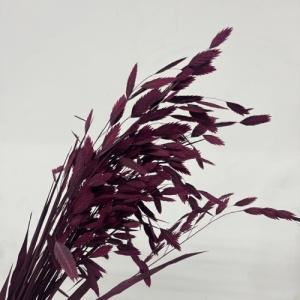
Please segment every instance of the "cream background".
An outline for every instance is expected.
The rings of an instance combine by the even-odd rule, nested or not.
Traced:
[[[92,107],[95,111],[94,133],[100,130],[105,123],[115,100],[123,93],[128,74],[134,62],[139,62],[139,78],[141,79],[174,59],[193,54],[206,48],[215,34],[225,26],[234,26],[233,36],[222,47],[224,53],[216,62],[218,71],[195,82],[192,89],[204,95],[229,99],[254,108],[256,113],[270,113],[273,121],[265,126],[249,128],[243,127],[225,129],[220,133],[227,143],[225,148],[205,147],[206,156],[216,163],[216,167],[207,168],[204,174],[195,167],[193,182],[203,189],[219,194],[235,191],[238,199],[251,195],[258,196],[261,205],[287,209],[300,213],[299,195],[300,161],[299,116],[300,2],[295,0],[211,1],[129,1],[34,1],[0,0],[0,134],[0,229],[0,281],[1,283],[16,257],[31,210],[36,221],[50,184],[52,168],[59,165],[73,140],[70,129],[80,132],[82,124],[71,116],[77,114],[85,116]],[[175,265],[153,277],[153,286],[149,289],[141,283],[117,298],[122,300],[149,299],[170,299],[235,300],[300,300],[299,276],[300,272],[300,227],[292,223],[275,221],[243,215],[236,215],[219,222],[186,245],[185,251],[206,250],[210,252]],[[130,275],[135,270],[127,260],[114,258],[111,262],[107,278],[100,287],[102,291]],[[92,293],[84,299],[95,299]]]

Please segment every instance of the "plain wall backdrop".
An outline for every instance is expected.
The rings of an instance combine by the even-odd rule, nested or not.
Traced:
[[[203,151],[207,157],[216,163],[216,167],[208,167],[204,172],[194,166],[192,181],[200,188],[219,195],[234,191],[237,199],[254,195],[258,197],[260,205],[291,210],[300,215],[299,187],[300,169],[300,118],[300,77],[300,0],[204,1],[195,0],[185,1],[170,0],[160,1],[133,0],[119,1],[66,1],[0,0],[0,182],[0,282],[2,283],[11,265],[15,260],[25,231],[30,212],[33,211],[33,226],[37,219],[51,183],[51,169],[59,165],[73,142],[72,130],[81,134],[82,123],[72,115],[86,116],[92,107],[95,114],[92,132],[95,136],[106,122],[113,104],[124,91],[128,74],[134,63],[139,62],[138,79],[143,78],[171,61],[184,56],[190,56],[206,48],[216,33],[224,27],[234,26],[233,34],[222,47],[223,53],[215,62],[218,72],[197,79],[191,90],[203,95],[221,98],[255,108],[256,114],[267,113],[272,115],[272,122],[258,127],[249,128],[240,126],[225,128],[220,135],[226,141],[226,147],[204,146]],[[142,282],[116,298],[121,300],[180,299],[225,300],[300,300],[300,228],[298,224],[244,215],[234,215],[217,223],[186,244],[182,251],[208,250],[207,253],[172,266],[153,277],[153,286],[149,289]],[[135,269],[130,260],[113,257],[106,266],[109,275],[100,284],[101,292],[133,273]],[[91,292],[85,299],[96,299]]]

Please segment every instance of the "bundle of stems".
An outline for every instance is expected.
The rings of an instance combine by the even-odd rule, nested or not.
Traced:
[[[185,162],[189,160],[195,161],[201,169],[212,162],[205,158],[196,146],[202,141],[219,146],[224,145],[223,141],[217,134],[221,128],[229,126],[251,126],[269,122],[270,115],[251,115],[252,108],[246,108],[239,104],[198,95],[186,95],[182,92],[193,83],[196,78],[214,72],[213,60],[221,53],[217,47],[225,41],[231,32],[232,28],[225,28],[215,36],[207,50],[198,53],[190,59],[182,58],[169,64],[136,85],[137,65],[133,67],[128,79],[125,93],[115,103],[106,125],[94,140],[88,135],[93,117],[93,110],[84,119],[84,133],[82,138],[75,134],[75,142],[62,165],[52,170],[53,174],[53,182],[36,227],[30,240],[29,235],[30,220],[16,263],[9,273],[0,293],[0,300],[38,300],[51,299],[60,292],[71,300],[81,299],[92,289],[100,300],[108,299],[122,292],[142,280],[150,287],[152,275],[170,265],[203,252],[186,253],[159,265],[160,260],[175,250],[180,251],[183,244],[209,225],[227,215],[237,213],[260,215],[273,219],[282,219],[299,222],[299,218],[289,211],[251,206],[257,198],[251,196],[232,203],[232,193],[217,196],[196,187],[187,180],[191,174]],[[137,273],[119,284],[106,293],[99,292],[99,281],[107,271],[101,266],[101,260],[110,258],[112,253],[129,257],[137,267]],[[175,201],[180,201],[187,207],[187,211],[173,224],[166,223],[161,216],[164,206],[171,205]],[[144,258],[135,243],[136,233],[143,233],[147,238],[150,251]],[[226,110],[242,117],[239,121],[223,121],[216,117],[216,112]],[[61,287],[68,278],[75,281],[71,295]],[[170,76],[162,76],[163,73],[178,74]]]

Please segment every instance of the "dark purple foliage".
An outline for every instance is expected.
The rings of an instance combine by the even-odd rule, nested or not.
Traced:
[[[214,165],[195,147],[199,142],[206,141],[215,145],[225,145],[216,134],[220,128],[239,122],[244,125],[256,125],[270,121],[269,115],[252,115],[240,121],[223,121],[216,117],[216,110],[228,109],[241,115],[248,115],[251,110],[232,102],[216,103],[199,95],[184,95],[183,90],[192,84],[197,76],[210,73],[216,69],[211,63],[221,52],[217,47],[227,39],[232,29],[227,27],[213,39],[210,48],[195,55],[190,62],[181,68],[176,76],[153,78],[141,85],[136,86],[137,64],[133,67],[128,79],[125,93],[114,105],[107,125],[94,142],[87,134],[92,121],[93,109],[85,120],[85,134],[81,140],[77,135],[73,148],[62,165],[52,170],[54,181],[30,242],[28,242],[28,229],[18,257],[16,265],[7,278],[0,293],[0,300],[50,299],[59,291],[72,300],[82,299],[88,291],[92,290],[99,296],[98,281],[106,274],[100,262],[114,255],[129,256],[138,269],[138,273],[110,290],[97,299],[101,300],[108,299],[142,280],[150,287],[151,275],[170,265],[192,256],[201,252],[183,255],[159,266],[150,269],[151,260],[167,247],[181,251],[184,235],[191,233],[201,220],[206,220],[206,215],[219,218],[225,215],[224,211],[230,208],[230,193],[217,197],[206,191],[200,190],[188,181],[188,177],[191,173],[186,161],[193,160],[202,170],[207,164]],[[269,218],[300,221],[292,212],[270,208],[248,207],[242,211],[254,215],[263,215]],[[162,221],[165,207],[179,200],[187,207],[187,212],[172,225]],[[140,250],[135,245],[136,231],[142,231],[148,239],[150,254],[143,258]],[[78,280],[70,296],[61,290],[61,286],[67,277]],[[233,206],[242,207],[252,204],[256,198],[249,197],[236,202]],[[173,62],[158,71],[155,75],[167,71],[186,59],[182,58]],[[129,99],[133,100],[131,116],[123,118],[125,107]],[[131,121],[128,126],[124,125],[125,121]],[[95,263],[94,258],[100,259]]]
[[[156,89],[169,84],[173,82],[175,78],[173,77],[165,77],[163,78],[158,78],[147,82],[142,85],[143,88],[146,89]]]
[[[113,144],[119,134],[120,128],[120,124],[116,124],[113,128],[112,126],[111,128],[105,137],[102,144],[102,149],[105,149]]]
[[[72,280],[76,279],[78,276],[76,265],[76,263],[72,254],[68,248],[63,244],[57,241],[56,242],[54,246],[54,255],[62,269],[63,269]]]
[[[159,101],[160,101],[162,96],[160,91],[157,89],[153,89],[148,93],[141,97],[134,105],[132,109],[132,113],[131,116],[134,117],[139,117],[144,113],[154,104]]]
[[[254,202],[257,198],[255,197],[250,197],[243,199],[239,201],[234,204],[236,206],[245,206],[249,205]]]
[[[113,107],[110,117],[110,124],[113,125],[117,122],[118,122],[121,117],[122,117],[126,104],[127,100],[124,94],[123,97],[122,95],[118,101],[117,101]]]
[[[214,59],[221,53],[221,51],[217,49],[212,49],[214,50],[208,50],[201,52],[194,57],[193,58],[190,62],[189,65],[191,68],[199,66],[204,65],[211,62]]]
[[[275,219],[283,219],[291,221],[300,221],[300,218],[296,217],[293,213],[285,210],[279,210],[271,208],[270,208],[251,207],[244,210],[247,213],[253,215],[263,215],[268,218]]]
[[[203,98],[200,96],[190,96],[186,95],[176,96],[176,95],[171,98],[168,99],[168,102],[173,102],[171,103],[179,104],[192,103],[200,101]]]
[[[244,125],[251,126],[260,124],[265,123],[270,121],[270,116],[268,115],[254,115],[256,116],[251,116],[244,119],[240,122],[240,123]]]
[[[227,106],[233,111],[241,115],[248,114],[251,109],[252,108],[248,109],[245,108],[241,105],[236,103],[230,102],[226,102]]]
[[[187,57],[176,60],[175,61],[170,63],[164,67],[162,68],[158,71],[155,73],[158,74],[168,70],[177,65],[186,59],[186,58]]]
[[[133,91],[135,84],[137,73],[137,64],[135,64],[128,78],[126,89],[126,97],[129,98]]]
[[[85,125],[85,132],[86,134],[89,129],[92,121],[93,111],[94,110],[91,110],[86,120]]]
[[[210,45],[210,48],[214,48],[219,46],[221,44],[228,38],[231,33],[233,28],[231,27],[227,27],[229,28],[226,28],[221,31],[215,36]]]
[[[212,135],[203,135],[204,139],[210,143],[216,145],[224,145],[224,143],[219,137]]]

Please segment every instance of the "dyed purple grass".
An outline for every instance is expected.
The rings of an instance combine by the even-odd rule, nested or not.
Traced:
[[[217,47],[227,39],[233,29],[227,27],[215,37],[208,49],[195,55],[189,62],[183,64],[186,58],[179,59],[167,65],[137,85],[138,65],[134,66],[127,81],[126,92],[117,101],[113,107],[109,121],[94,142],[88,133],[93,117],[93,110],[84,121],[84,135],[81,139],[74,133],[76,139],[73,147],[62,165],[52,170],[54,180],[32,239],[28,242],[28,229],[14,268],[9,273],[0,293],[0,300],[17,300],[50,299],[59,292],[72,300],[80,299],[91,289],[99,296],[99,280],[107,273],[100,264],[92,259],[97,258],[109,258],[112,253],[129,257],[136,266],[138,273],[116,286],[98,299],[103,300],[118,294],[142,280],[150,287],[151,276],[165,267],[202,252],[186,254],[155,267],[151,266],[174,249],[181,250],[182,244],[210,224],[224,216],[238,212],[292,221],[300,221],[292,212],[270,208],[249,207],[257,198],[249,197],[232,204],[229,212],[223,213],[228,207],[231,201],[232,193],[217,197],[206,191],[202,191],[187,181],[191,174],[185,162],[192,159],[203,169],[205,164],[214,164],[206,159],[195,145],[201,141],[216,145],[224,145],[223,140],[218,136],[220,127],[236,125],[250,126],[268,122],[271,118],[267,115],[250,115],[251,109],[232,102],[217,103],[199,95],[186,95],[181,93],[198,77],[215,71],[212,61],[222,52]],[[164,206],[172,204],[177,198],[188,207],[189,211],[173,224],[167,226],[161,220]],[[146,259],[142,257],[140,251],[135,245],[135,236],[137,231],[142,231],[148,239],[150,252]],[[229,110],[244,117],[242,120],[220,120],[214,115],[215,110]],[[68,277],[77,282],[71,295],[67,295],[60,287]],[[207,225],[199,227],[199,223],[207,214],[213,217]],[[161,73],[172,70],[172,76],[159,77]],[[130,101],[132,102],[128,117],[123,117]],[[155,210],[150,209],[149,203],[154,204]],[[232,207],[240,207],[237,212]],[[153,262],[154,256],[159,258]],[[96,146],[100,139],[100,146]]]

